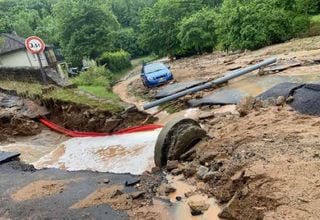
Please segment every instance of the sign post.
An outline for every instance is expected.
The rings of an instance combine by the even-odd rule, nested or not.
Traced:
[[[42,75],[43,82],[46,86],[48,84],[46,75],[44,71],[41,59],[40,54],[44,52],[45,48],[45,44],[43,40],[41,38],[34,36],[30,36],[32,37],[28,37],[25,42],[25,45],[28,51],[33,54],[36,54],[39,64],[41,73]]]

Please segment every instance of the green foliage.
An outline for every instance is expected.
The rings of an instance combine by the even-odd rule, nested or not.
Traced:
[[[132,66],[131,65],[130,59],[131,57],[129,53],[125,51],[121,50],[120,51],[114,52],[107,52],[103,53],[101,57],[99,59],[99,63],[102,65],[106,65],[108,69],[112,71],[113,72],[118,72],[120,71],[128,68]]]
[[[109,100],[118,101],[120,100],[118,96],[115,94],[111,92],[112,91],[108,89],[107,90],[105,86],[79,86],[79,90],[80,89],[93,95],[100,98],[104,98]]]
[[[111,8],[113,12],[117,18],[120,24],[124,27],[128,27],[132,28],[136,31],[138,29],[138,25],[140,20],[140,14],[142,10],[146,7],[149,7],[153,5],[156,0],[111,0]]]
[[[142,45],[150,50],[157,52],[159,54],[175,54],[180,47],[180,43],[177,37],[179,30],[178,24],[182,19],[201,7],[201,4],[187,4],[183,1],[165,0],[160,0],[151,8],[146,8],[142,14],[143,14],[140,25],[141,30],[140,41],[141,45]]]
[[[107,90],[111,91],[111,87],[109,79],[110,75],[110,72],[103,66],[93,65],[95,66],[91,66],[87,71],[80,73],[80,75],[74,78],[73,81],[76,85],[81,86],[102,86],[106,88]]]
[[[266,1],[264,0],[243,1],[225,0],[222,5],[217,17],[217,33],[219,37],[219,41],[221,46],[226,49],[255,49],[274,43],[282,42],[295,36],[299,32],[305,30],[308,26],[308,18],[304,16],[277,6],[273,0]]]
[[[301,13],[310,14],[316,14],[320,12],[320,0],[295,0],[295,4],[294,8],[297,12]]]
[[[105,51],[112,47],[112,42],[111,33],[119,28],[119,25],[115,17],[106,4],[103,4],[103,1],[95,0],[81,0],[77,1],[67,0],[60,0],[54,7],[54,11],[56,15],[56,19],[59,32],[60,45],[62,46],[65,57],[74,65],[81,66],[81,62],[83,57],[87,56],[94,59],[101,55],[103,51]]]
[[[114,42],[113,46],[115,50],[123,50],[129,52],[133,57],[137,57],[143,55],[145,51],[143,49],[142,50],[138,44],[137,35],[132,28],[124,28],[114,33]]]
[[[186,50],[194,50],[198,53],[201,53],[205,51],[211,51],[215,45],[216,41],[215,28],[215,14],[213,9],[205,8],[193,14],[192,16],[184,18],[179,26],[179,31],[178,38],[181,43],[181,47]]]
[[[127,51],[134,57],[155,53],[159,55],[190,55],[210,50],[217,44],[224,49],[256,49],[274,43],[282,42],[297,36],[303,36],[309,26],[308,16],[320,14],[320,0],[195,0],[191,1],[183,0],[0,0],[0,32],[9,32],[16,31],[20,36],[38,35],[44,39],[46,43],[60,46],[65,57],[72,66],[81,66],[83,57],[94,59],[101,57],[102,53],[122,50]],[[319,34],[319,25],[313,21],[310,29],[311,35]]]

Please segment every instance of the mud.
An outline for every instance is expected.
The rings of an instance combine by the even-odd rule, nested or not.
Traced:
[[[40,181],[33,182],[14,193],[11,196],[12,199],[17,202],[20,202],[28,200],[37,199],[50,196],[61,193],[64,191],[67,186],[68,182],[64,181],[56,181],[38,180]]]
[[[9,111],[6,109],[1,109],[0,107],[0,139],[5,140],[9,136],[29,136],[39,134],[41,130],[39,124],[29,118],[22,115],[17,112],[13,111]]]
[[[213,196],[225,207],[219,216],[230,219],[261,219],[265,217],[269,219],[282,219],[294,212],[297,218],[315,219],[319,218],[318,194],[320,193],[318,185],[320,178],[316,171],[319,167],[319,145],[320,141],[319,130],[319,117],[301,115],[292,111],[289,107],[270,107],[266,109],[254,109],[247,116],[239,118],[223,116],[211,123],[209,119],[206,123],[210,131],[210,136],[215,137],[199,147],[197,153],[199,160],[209,154],[216,155],[204,164],[216,174],[205,180],[207,187],[204,192]]]
[[[103,111],[95,109],[90,108],[86,106],[53,100],[45,102],[47,107],[52,113],[47,117],[54,122],[68,129],[80,131],[103,132],[112,132],[144,123],[151,123],[156,119],[149,117],[149,114],[140,111],[135,108],[130,109],[119,113],[114,113],[107,111]],[[145,120],[148,118],[148,121]]]
[[[46,128],[41,126],[41,132],[38,134],[33,136],[19,137],[8,137],[6,141],[3,141],[0,145],[0,151],[14,152],[18,152],[21,154],[20,159],[22,161],[29,164],[33,163],[38,160],[42,157],[48,154],[55,149],[58,145],[64,141],[68,140],[69,138],[63,135],[54,132]]]

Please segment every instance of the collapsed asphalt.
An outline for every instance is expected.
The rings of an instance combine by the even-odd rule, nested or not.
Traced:
[[[102,205],[79,209],[69,209],[75,203],[85,198],[90,194],[99,188],[107,186],[110,187],[114,185],[124,185],[126,182],[135,181],[137,177],[129,174],[121,174],[99,173],[89,171],[75,172],[68,172],[55,169],[48,169],[37,171],[31,166],[18,161],[12,161],[0,165],[0,209],[1,217],[6,217],[12,219],[130,219],[125,211],[116,211],[107,205]],[[12,198],[12,194],[27,185],[34,182],[43,180],[52,181],[65,181],[69,184],[64,189],[55,195],[45,196],[39,198],[16,202]],[[135,191],[134,187],[124,187],[123,192],[128,193]],[[104,183],[107,178],[111,181],[108,184]]]

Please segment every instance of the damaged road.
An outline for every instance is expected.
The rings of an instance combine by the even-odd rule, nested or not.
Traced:
[[[136,176],[125,174],[120,175],[104,173],[97,173],[88,171],[76,172],[69,172],[53,169],[48,169],[37,171],[31,166],[22,163],[18,161],[11,161],[0,165],[0,208],[1,218],[16,219],[26,218],[29,219],[42,219],[46,218],[63,219],[129,219],[129,211],[133,209],[138,208],[142,205],[147,205],[148,201],[142,195],[135,193],[138,190],[133,187],[125,187],[125,182],[135,180]]]

